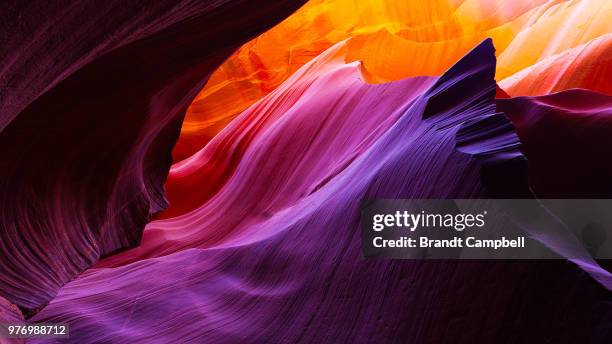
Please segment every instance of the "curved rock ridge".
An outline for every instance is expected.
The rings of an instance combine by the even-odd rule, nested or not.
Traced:
[[[267,140],[280,140],[289,142],[302,131],[308,130],[312,138],[322,142],[311,148],[302,147],[305,142],[295,143],[286,154],[293,155],[306,149],[325,151],[326,154],[307,154],[285,169],[297,167],[312,169],[312,172],[290,175],[293,185],[288,191],[292,194],[307,194],[311,188],[335,170],[340,169],[378,138],[402,113],[396,110],[405,107],[434,82],[436,78],[420,77],[379,86],[363,82],[359,63],[345,64],[344,59],[346,48],[345,43],[339,43],[296,72],[293,76],[270,95],[248,109],[201,150],[190,158],[172,166],[166,187],[172,207],[159,216],[163,218],[169,218],[184,214],[204,204],[222,188],[228,178],[233,177],[234,183],[239,183],[239,177],[232,175],[240,163],[244,164],[243,158],[247,149],[256,150],[260,147],[269,147]],[[291,129],[291,134],[285,139],[283,128]],[[369,108],[368,112],[358,112],[360,108]],[[261,180],[262,185],[275,180]],[[346,114],[340,114],[345,109],[352,111]]]
[[[147,228],[140,246],[100,261],[99,267],[111,266],[170,253],[188,247],[213,247],[240,233],[247,233],[255,226],[260,226],[277,213],[305,199],[335,178],[364,154],[376,142],[386,136],[400,118],[410,122],[407,126],[412,134],[406,139],[409,143],[423,131],[428,132],[435,128],[453,127],[469,120],[473,131],[478,131],[482,121],[484,130],[489,126],[489,117],[496,116],[494,102],[476,109],[468,119],[455,115],[454,108],[467,108],[464,102],[495,97],[495,84],[491,73],[496,62],[487,58],[493,49],[489,39],[440,78],[419,77],[378,85],[364,83],[358,63],[344,63],[346,43],[340,43],[303,67],[284,85],[246,111],[197,154],[173,166],[166,186],[171,207],[161,215],[165,219],[151,223]],[[512,181],[527,182],[515,177],[504,183],[493,183],[491,187],[496,190],[502,185],[511,185]],[[517,194],[528,189],[525,182],[522,188],[513,188]],[[519,158],[517,142],[506,149],[514,150]],[[466,88],[473,90],[467,100],[464,95]]]
[[[163,186],[172,161],[171,151],[178,136],[185,110],[206,81],[210,73],[241,44],[278,22],[299,6],[303,1],[184,1],[158,1],[148,6],[112,1],[101,3],[64,2],[56,5],[41,1],[24,2],[14,1],[4,4],[1,13],[3,32],[10,36],[0,49],[0,107],[0,149],[2,153],[0,175],[0,295],[20,307],[29,315],[44,306],[62,285],[103,256],[139,243],[142,230],[153,214],[166,207]]]
[[[67,342],[149,343],[154,342],[348,342],[404,342],[441,341],[449,336],[480,342],[494,341],[503,332],[511,341],[542,340],[576,340],[601,333],[590,332],[591,326],[605,326],[609,321],[604,312],[610,308],[606,294],[579,272],[556,262],[532,262],[365,260],[361,256],[359,232],[360,203],[373,198],[429,198],[523,197],[529,192],[525,177],[506,179],[508,169],[526,177],[526,160],[519,150],[519,140],[509,119],[495,110],[495,57],[491,40],[485,40],[442,77],[409,79],[381,85],[367,85],[362,81],[357,64],[338,63],[345,45],[340,43],[319,57],[323,65],[313,62],[297,72],[293,85],[285,85],[246,111],[220,134],[226,149],[235,149],[245,140],[237,163],[216,192],[199,206],[182,215],[150,223],[141,247],[107,259],[63,287],[57,297],[30,321],[69,321],[73,333]],[[205,150],[179,167],[176,173],[209,173],[210,153]],[[544,296],[548,299],[535,312],[523,310]],[[493,299],[500,311],[485,312]],[[512,188],[497,189],[499,183],[513,184]]]
[[[510,89],[512,95],[542,95],[550,86],[555,91],[578,87],[605,93],[609,85],[606,73],[609,57],[608,49],[595,44],[612,31],[612,23],[609,19],[612,2],[605,0],[569,0],[565,1],[517,0],[511,1],[485,0],[386,1],[374,0],[311,0],[303,7],[271,30],[244,45],[213,74],[210,81],[189,107],[181,135],[172,154],[177,161],[187,158],[198,151],[236,116],[277,87],[303,65],[337,42],[350,38],[346,62],[361,61],[367,80],[376,84],[415,76],[440,75],[474,46],[487,37],[493,38],[498,57],[496,74],[498,80],[511,78],[518,73],[525,79],[523,71],[541,63],[542,69],[531,75],[520,85],[521,93]],[[558,55],[566,56],[548,70],[545,62]],[[588,52],[580,49],[586,45]]]

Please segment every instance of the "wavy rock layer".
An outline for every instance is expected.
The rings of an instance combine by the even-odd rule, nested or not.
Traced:
[[[99,257],[138,244],[144,226],[152,214],[164,208],[163,185],[171,163],[171,151],[178,136],[185,110],[211,73],[237,46],[268,28],[298,7],[301,1],[158,1],[148,6],[111,1],[91,3],[48,4],[42,1],[24,2],[15,1],[2,6],[2,32],[10,35],[1,47],[0,96],[0,149],[2,156],[0,174],[0,295],[30,313],[45,305],[63,284],[95,262]]]
[[[481,73],[479,64],[472,70],[467,67],[464,75],[451,69],[451,76],[439,78],[415,78],[379,85],[364,83],[358,63],[344,64],[346,44],[340,43],[298,71],[285,85],[247,110],[201,151],[193,157],[174,166],[168,179],[167,190],[172,206],[162,216],[168,216],[168,220],[152,222],[145,232],[141,245],[133,250],[107,258],[100,266],[167,254],[185,247],[213,247],[266,222],[271,216],[302,201],[333,180],[360,157],[395,126],[399,118],[413,119],[405,129],[411,133],[405,140],[410,142],[421,133],[432,131],[433,120],[419,123],[414,119],[417,115],[405,115],[406,111],[429,89],[431,101],[421,111],[423,117],[433,117],[446,109],[446,102],[462,100],[455,83],[475,88],[474,92],[479,96],[479,86],[470,78],[472,73]],[[440,168],[433,160],[417,168],[424,174],[431,169]],[[495,92],[495,85],[491,77],[486,79],[487,92]],[[439,197],[444,197],[443,192],[453,192],[452,188],[439,185]],[[422,154],[417,147],[413,147],[411,156]],[[442,163],[448,159],[445,154],[434,160]],[[467,120],[453,119],[460,123]],[[385,154],[394,154],[391,149]]]
[[[610,306],[602,289],[585,280],[585,276],[557,262],[539,264],[508,262],[431,262],[362,260],[358,224],[360,203],[371,198],[450,197],[526,197],[526,162],[519,150],[519,140],[506,116],[495,111],[494,51],[490,40],[483,42],[440,78],[415,78],[382,85],[368,85],[361,81],[358,65],[337,63],[344,50],[343,43],[319,57],[328,63],[308,63],[292,80],[296,86],[282,87],[244,113],[219,135],[221,140],[172,171],[202,184],[194,175],[210,173],[208,165],[215,158],[228,175],[220,178],[221,189],[209,193],[207,200],[182,205],[185,215],[152,223],[142,247],[102,262],[105,267],[90,269],[62,289],[56,298],[31,321],[68,321],[71,325],[71,342],[149,343],[154,342],[359,342],[438,342],[446,338],[476,342],[492,341],[502,336],[509,341],[602,339],[600,331],[590,331],[593,326],[607,325]],[[238,153],[237,157],[221,154],[223,146]],[[539,301],[539,308],[528,307]],[[326,87],[333,80],[334,88]]]
[[[550,77],[540,89],[554,85],[554,91],[577,87],[587,88],[601,92],[606,83],[601,60],[610,60],[600,48],[594,49],[592,56],[574,55],[581,45],[595,46],[592,42],[612,31],[612,23],[609,19],[612,8],[612,2],[604,0],[542,1],[448,0],[424,1],[338,0],[313,0],[276,27],[242,47],[212,75],[211,80],[188,109],[184,127],[173,154],[177,160],[185,159],[198,151],[228,123],[246,108],[272,91],[300,67],[337,42],[350,38],[347,62],[362,61],[367,81],[378,83],[425,75],[440,75],[474,46],[487,37],[493,38],[498,53],[497,79],[502,80],[558,55],[567,53],[562,66],[546,72]],[[552,74],[563,75],[563,81],[554,82]],[[540,95],[544,93],[509,93],[513,95]]]
[[[583,88],[612,96],[612,81],[609,76],[612,72],[612,34],[608,34],[560,54],[550,57],[503,80],[499,84],[506,92],[513,96],[538,95],[544,95],[574,88]]]

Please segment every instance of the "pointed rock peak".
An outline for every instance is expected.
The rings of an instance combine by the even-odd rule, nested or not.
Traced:
[[[445,118],[461,111],[458,107],[465,109],[487,103],[494,107],[493,101],[495,94],[496,84],[494,79],[496,64],[495,50],[491,39],[487,38],[469,52],[443,74],[429,90],[426,94],[427,104],[423,114],[423,118],[438,116]]]
[[[495,49],[491,38],[487,38],[480,43],[470,51],[443,74],[437,82],[443,82],[456,77],[459,75],[463,75],[471,71],[476,70],[483,71],[485,75],[494,80],[496,64]]]

